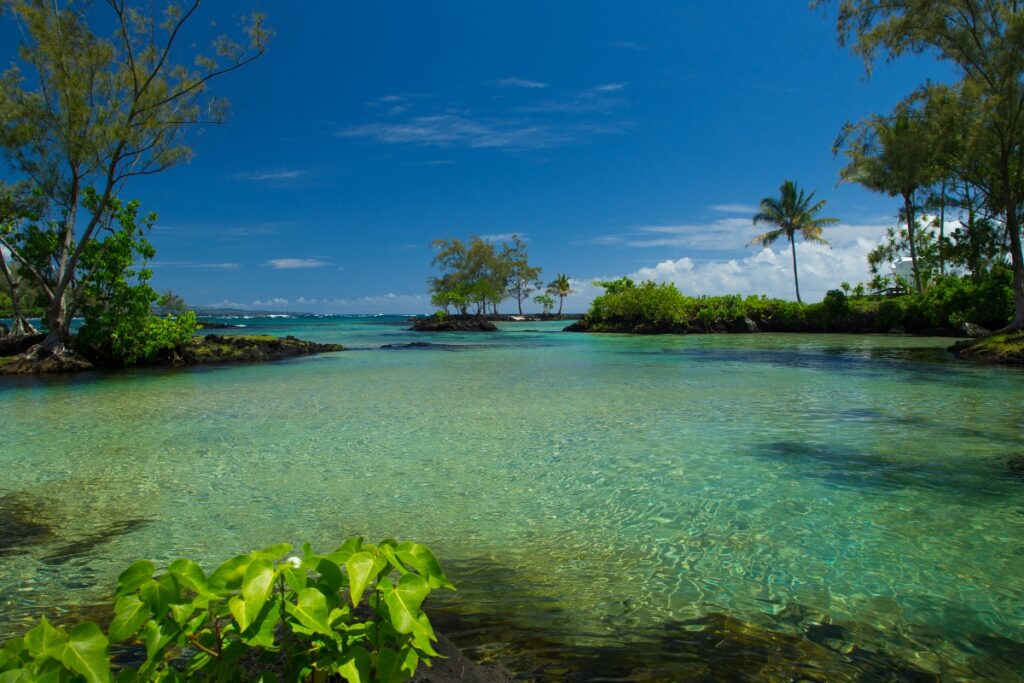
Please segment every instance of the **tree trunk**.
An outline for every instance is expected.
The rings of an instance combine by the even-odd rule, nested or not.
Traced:
[[[918,270],[916,248],[916,220],[912,198],[912,192],[903,192],[903,196],[905,204],[905,217],[908,229],[908,238],[910,247],[912,270],[914,280],[915,290],[919,295],[922,291],[921,281]]]
[[[1007,206],[1006,217],[1006,226],[1010,239],[1010,247],[1013,276],[1014,306],[1014,316],[1010,324],[999,332],[1015,331],[1024,329],[1024,258],[1022,252],[1019,218],[1016,204],[1011,203]]]
[[[517,296],[517,301],[518,313],[521,317],[523,315],[522,306],[522,297],[518,295]]]
[[[559,303],[558,314],[559,318],[561,317],[562,313],[562,307],[564,299],[564,296],[560,294],[559,297]]]
[[[944,278],[945,274],[944,253],[944,232],[946,197],[946,183],[945,179],[941,182],[940,193],[939,239],[938,250],[940,276]]]
[[[791,244],[794,278],[796,292],[797,302],[802,303],[799,290],[798,274],[797,269],[797,260],[795,248],[795,240],[793,235],[789,235],[789,240]]]
[[[0,269],[9,286],[11,297],[13,318],[10,333],[13,336],[21,336],[38,333],[36,329],[23,314],[20,303],[20,296],[19,291],[20,283],[13,275],[8,266],[2,252],[0,252]]]

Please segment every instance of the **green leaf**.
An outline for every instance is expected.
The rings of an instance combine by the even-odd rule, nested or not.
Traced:
[[[106,683],[112,680],[109,658],[109,641],[98,626],[92,622],[85,622],[72,629],[66,642],[51,652],[52,656],[70,669],[81,675],[90,683]]]
[[[346,563],[349,558],[354,554],[360,551],[363,547],[363,539],[360,537],[353,537],[348,539],[345,543],[326,557],[340,566]]]
[[[359,552],[352,555],[345,564],[348,573],[350,585],[350,595],[353,606],[357,606],[361,600],[364,592],[371,579],[382,569],[386,566],[386,561],[382,558],[369,552]]]
[[[343,656],[342,661],[336,668],[336,672],[346,679],[350,683],[369,683],[371,670],[371,657],[368,651],[363,647],[358,644],[349,648]]]
[[[259,647],[270,649],[275,648],[275,629],[280,620],[280,612],[278,607],[273,599],[254,624],[250,635],[242,637],[243,641],[251,647]]]
[[[146,561],[139,561],[134,563],[121,573],[117,581],[117,594],[120,595],[130,591],[134,591],[152,578],[155,568],[152,562]]]
[[[210,576],[207,583],[211,589],[219,592],[238,589],[241,585],[248,567],[255,559],[249,555],[241,555],[233,558],[220,565]]]
[[[293,546],[288,543],[282,543],[265,548],[257,551],[252,551],[251,556],[255,559],[263,559],[272,561],[277,561],[281,559],[292,550]]]
[[[21,668],[5,671],[0,674],[0,683],[37,683],[39,678],[26,669]]]
[[[172,622],[150,620],[145,625],[142,639],[146,647],[148,664],[154,664],[158,662],[167,646],[175,640],[179,633],[177,625]]]
[[[306,569],[302,568],[298,569],[291,566],[284,566],[281,572],[288,587],[297,593],[308,586],[309,580]]]
[[[430,591],[429,583],[421,576],[409,573],[402,576],[397,585],[384,592],[384,599],[391,617],[392,626],[400,633],[411,633],[417,625],[416,620],[421,612],[420,606]]]
[[[246,631],[257,620],[272,590],[275,577],[274,567],[269,560],[260,559],[254,561],[248,566],[242,583],[241,596],[234,597],[228,602],[230,610],[238,625],[240,633]]]
[[[115,604],[115,616],[108,630],[110,639],[114,642],[120,642],[126,640],[135,634],[142,625],[152,614],[148,605],[141,600],[136,594],[129,594],[118,598]]]
[[[316,557],[315,562],[312,567],[319,575],[320,582],[334,592],[340,591],[346,583],[345,577],[340,568],[335,562],[328,558],[324,557]]]
[[[139,590],[139,596],[143,602],[147,604],[153,615],[157,618],[162,618],[166,615],[168,607],[171,603],[177,602],[179,595],[173,577],[166,575],[158,581],[150,580],[143,584]]]
[[[299,592],[296,604],[286,603],[286,610],[298,620],[301,625],[317,633],[330,636],[333,632],[329,623],[329,615],[325,597],[318,589],[310,587]]]
[[[399,545],[396,551],[398,558],[426,578],[432,588],[448,588],[455,590],[454,585],[450,583],[433,553],[426,546],[416,543],[407,541]]]
[[[202,569],[198,564],[188,559],[183,558],[173,562],[168,568],[168,573],[175,577],[179,584],[199,595],[205,594],[209,592],[209,588],[206,578]]]
[[[433,657],[443,657],[433,648],[432,641],[437,641],[434,631],[427,615],[424,611],[417,617],[413,632],[413,645],[421,656],[428,658]]]
[[[377,664],[377,680],[381,683],[403,683],[411,679],[415,672],[418,662],[418,657],[412,649],[404,649],[400,652],[386,647],[379,650]]]
[[[51,652],[61,647],[67,641],[67,635],[63,630],[53,627],[44,616],[38,625],[26,633],[23,642],[30,656],[35,659],[41,659],[48,656],[52,656]]]

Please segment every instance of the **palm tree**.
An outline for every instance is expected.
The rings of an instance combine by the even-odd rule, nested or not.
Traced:
[[[548,285],[547,290],[548,294],[559,297],[559,306],[557,314],[560,318],[562,314],[562,307],[564,298],[574,293],[571,288],[571,284],[569,276],[562,274],[558,274],[554,280]]]
[[[780,197],[767,197],[761,200],[760,211],[753,218],[754,225],[765,223],[776,226],[774,229],[754,237],[748,245],[756,243],[765,247],[783,236],[787,237],[791,246],[796,294],[798,303],[802,303],[799,290],[795,244],[795,234],[799,232],[805,240],[831,246],[821,235],[823,227],[840,222],[837,218],[818,218],[814,216],[826,203],[825,199],[813,204],[814,191],[807,196],[793,181],[785,180],[780,187]]]

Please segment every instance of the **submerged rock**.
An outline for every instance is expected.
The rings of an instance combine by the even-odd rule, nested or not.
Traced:
[[[416,318],[412,320],[411,331],[426,332],[495,332],[498,328],[487,319],[471,317],[467,318],[451,317],[440,319],[433,317],[427,318]]]
[[[23,495],[7,492],[0,495],[0,556],[16,554],[51,540],[53,536],[53,530],[42,518],[42,504],[35,504]]]

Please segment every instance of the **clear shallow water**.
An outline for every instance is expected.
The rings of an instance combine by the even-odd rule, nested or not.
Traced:
[[[345,343],[349,351],[276,364],[0,381],[3,445],[0,451],[0,519],[30,539],[24,546],[0,549],[0,638],[43,614],[93,605],[108,597],[117,573],[136,558],[195,557],[209,567],[237,552],[287,539],[329,549],[351,534],[419,539],[436,550],[461,591],[437,603],[449,632],[476,654],[546,678],[605,675],[676,679],[709,675],[703,660],[718,658],[753,679],[825,671],[832,681],[906,670],[1009,681],[1024,673],[1024,479],[1008,470],[1008,459],[1024,454],[1024,373],[946,362],[943,339],[790,335],[643,337],[560,334],[558,323],[507,324],[499,334],[421,335],[405,331],[398,318],[282,318],[245,320],[247,331]],[[380,349],[414,340],[444,344],[434,348]]]

